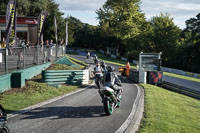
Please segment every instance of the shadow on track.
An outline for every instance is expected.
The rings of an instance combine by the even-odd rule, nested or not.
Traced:
[[[33,110],[29,112],[23,114],[28,116],[21,119],[34,119],[45,118],[52,117],[49,119],[55,119],[72,118],[85,118],[98,117],[102,117],[106,116],[104,112],[103,106],[82,106],[78,107],[68,106],[63,106],[59,107],[54,107],[40,108]]]

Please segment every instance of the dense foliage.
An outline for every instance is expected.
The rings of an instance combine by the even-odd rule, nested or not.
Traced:
[[[48,11],[49,15],[45,26],[44,39],[55,39],[54,34],[54,22],[53,18],[56,16],[58,24],[58,39],[65,39],[65,25],[67,19],[68,25],[69,41],[69,46],[76,47],[92,48],[97,49],[102,49],[106,50],[106,47],[116,48],[119,49],[119,54],[130,59],[138,60],[138,56],[140,52],[162,52],[163,64],[166,67],[176,68],[194,72],[200,72],[200,58],[200,12],[196,17],[186,20],[186,29],[181,29],[174,24],[173,19],[169,14],[165,14],[161,13],[160,15],[152,17],[149,21],[145,19],[145,15],[140,9],[141,0],[107,0],[104,4],[101,9],[95,10],[98,16],[99,24],[98,26],[93,26],[82,22],[76,18],[69,16],[65,19],[62,12],[60,12],[58,6],[60,6],[53,1],[55,0],[17,0],[17,12],[18,16],[38,16],[44,10]],[[6,6],[9,0],[5,0],[1,2],[0,9],[0,15],[5,15]]]

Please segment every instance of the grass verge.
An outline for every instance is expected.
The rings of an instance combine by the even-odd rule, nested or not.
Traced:
[[[11,112],[19,110],[32,105],[42,102],[54,97],[58,96],[74,91],[78,89],[78,86],[66,85],[62,85],[62,87],[60,88],[51,87],[44,83],[40,83],[33,81],[28,81],[26,84],[26,86],[22,88],[14,88],[9,90],[5,92],[0,94],[0,104],[8,111],[6,112]]]
[[[79,65],[81,69],[83,69],[87,66],[89,65],[87,64],[83,61],[78,60],[67,55],[64,55],[74,64]]]
[[[145,108],[144,117],[142,122],[141,127],[139,132],[142,133],[199,133],[200,129],[200,121],[199,123],[200,117],[200,101],[183,95],[166,90],[156,86],[145,84],[147,85],[142,85],[145,89]]]
[[[200,79],[190,77],[176,74],[165,72],[164,71],[164,75],[178,78],[192,81],[199,82],[200,82]]]

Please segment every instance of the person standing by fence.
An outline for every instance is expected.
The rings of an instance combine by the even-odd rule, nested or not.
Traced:
[[[4,37],[1,43],[0,48],[3,48],[1,49],[5,48],[6,44],[5,39]],[[3,50],[0,50],[0,67],[2,65],[3,59],[2,60],[3,56],[2,57]]]
[[[46,44],[47,54],[47,59],[46,60],[50,62],[51,51],[51,47],[48,40],[46,40]]]
[[[23,51],[26,46],[24,39],[23,41],[20,40],[18,54],[18,58],[17,65],[17,69],[22,69],[23,67],[23,60],[24,56],[23,55]]]
[[[6,42],[4,36],[3,39],[1,43],[1,48],[5,48],[6,46]]]

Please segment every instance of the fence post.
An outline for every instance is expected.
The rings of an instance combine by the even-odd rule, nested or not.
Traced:
[[[37,45],[37,65],[39,65],[39,45]]]
[[[8,49],[9,48],[5,48],[5,56],[4,54],[5,58],[5,69],[6,75],[8,72],[8,63],[7,65],[8,62],[7,61]]]
[[[62,46],[62,58],[64,55],[64,46]]]
[[[25,47],[23,47],[23,69],[25,69]]]
[[[58,50],[57,46],[57,42],[56,44],[56,60],[57,62],[58,53],[57,48]]]

